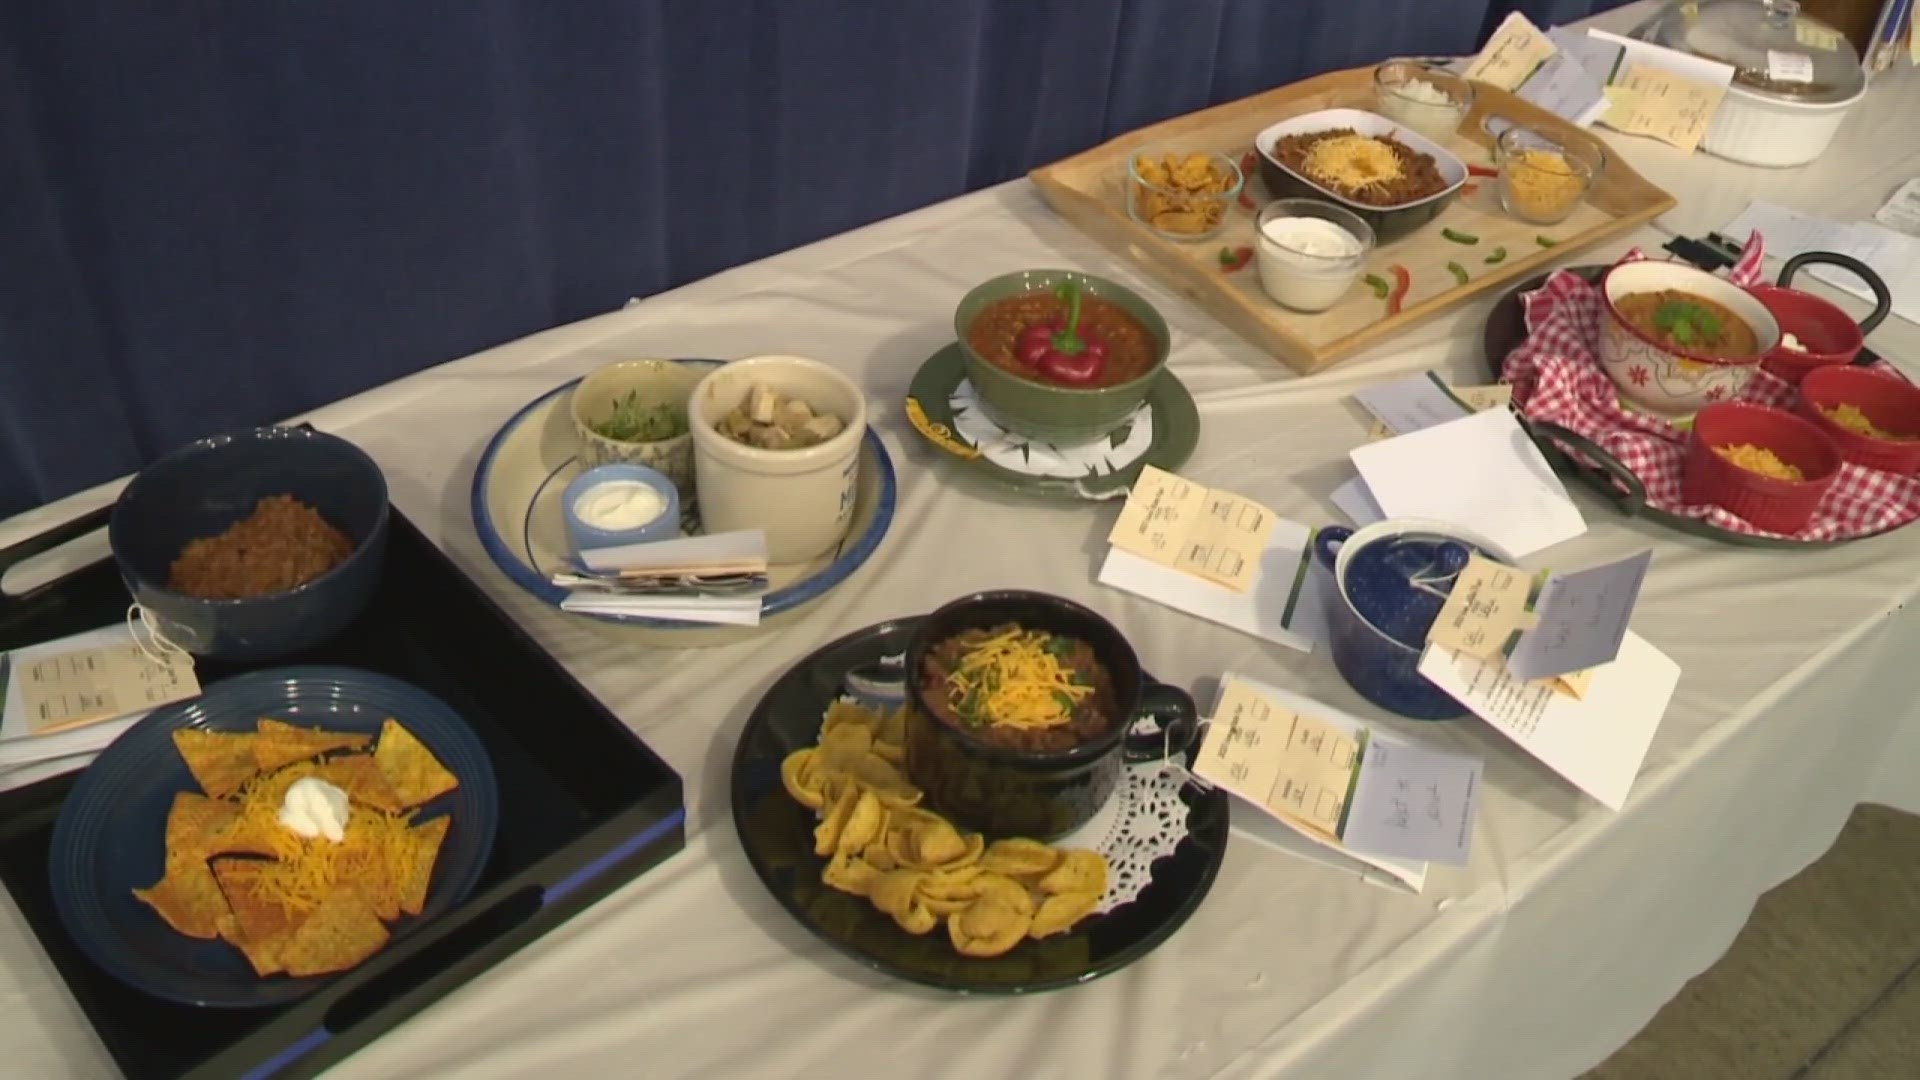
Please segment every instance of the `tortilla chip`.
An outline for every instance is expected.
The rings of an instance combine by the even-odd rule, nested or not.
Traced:
[[[205,862],[217,837],[238,817],[239,809],[235,803],[208,798],[194,792],[176,792],[167,820],[165,836],[166,861],[170,865],[176,862]]]
[[[334,758],[320,765],[314,775],[344,790],[351,801],[385,812],[398,812],[404,808],[372,754],[353,754]]]
[[[419,740],[393,719],[387,719],[383,724],[374,758],[402,807],[417,806],[456,788],[459,782]]]
[[[378,952],[389,941],[389,935],[371,905],[357,890],[335,889],[313,912],[295,932],[278,957],[288,975],[300,977],[328,974],[351,969]]]
[[[375,836],[393,836],[388,818],[364,807],[353,807],[350,813],[342,855],[342,874],[337,886],[358,890],[382,921],[392,921],[400,918],[402,893],[395,861],[406,857],[407,853],[390,851],[391,843],[376,842]],[[403,835],[410,840],[410,832]]]
[[[284,970],[280,957],[300,923],[299,917],[286,912],[278,902],[267,897],[259,886],[260,877],[267,864],[259,860],[241,859],[220,859],[213,862],[213,872],[232,913],[232,922],[223,928],[221,936],[240,949],[260,977],[274,974]]]
[[[171,861],[163,878],[149,889],[133,889],[135,897],[148,905],[177,932],[198,939],[211,940],[217,938],[221,921],[231,912],[206,862]]]
[[[400,909],[409,915],[418,916],[423,908],[437,855],[442,845],[451,823],[451,816],[445,815],[419,825],[411,831],[415,841],[406,874],[398,884]]]
[[[180,728],[172,732],[173,742],[189,770],[206,795],[219,799],[233,794],[259,771],[252,752],[253,733],[217,732],[194,728]]]
[[[331,732],[315,728],[303,728],[274,719],[262,718],[256,722],[258,737],[252,744],[253,760],[260,771],[269,771],[334,750],[363,748],[372,740],[365,733]]]

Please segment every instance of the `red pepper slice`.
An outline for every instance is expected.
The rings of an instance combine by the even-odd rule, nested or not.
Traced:
[[[1225,273],[1232,273],[1244,268],[1252,260],[1254,253],[1250,246],[1241,246],[1236,248],[1222,248],[1219,253],[1219,260]]]
[[[1470,197],[1479,189],[1480,185],[1477,183],[1468,183],[1463,186],[1462,191],[1463,196]]]
[[[1251,197],[1246,192],[1242,191],[1239,195],[1236,200],[1240,206],[1249,210],[1256,210],[1257,206]]]
[[[1496,177],[1499,171],[1494,167],[1470,164],[1467,167],[1469,175],[1484,177]]]
[[[1251,173],[1256,167],[1258,162],[1256,151],[1250,150],[1245,152],[1240,160],[1239,165],[1243,174]]]
[[[1407,268],[1397,263],[1388,268],[1394,279],[1394,285],[1387,298],[1387,309],[1389,316],[1400,313],[1403,302],[1410,289],[1411,277]]]

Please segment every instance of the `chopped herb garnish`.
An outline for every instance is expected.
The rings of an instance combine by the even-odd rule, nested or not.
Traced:
[[[1376,274],[1367,274],[1363,279],[1378,299],[1386,299],[1391,289],[1390,284],[1383,278]]]
[[[1503,246],[1495,248],[1484,261],[1485,264],[1492,265],[1503,262],[1508,257],[1508,249]]]
[[[1697,303],[1686,301],[1669,301],[1661,305],[1654,314],[1655,327],[1680,346],[1689,347],[1717,337],[1721,331],[1721,320],[1712,312]]]
[[[1536,243],[1543,248],[1550,248],[1556,245],[1557,241],[1544,235],[1536,235]]]
[[[606,420],[589,425],[594,432],[604,438],[622,442],[655,442],[676,438],[688,431],[685,409],[667,403],[649,404],[641,401],[637,389],[616,400],[612,413]]]
[[[1466,285],[1469,281],[1469,276],[1467,271],[1459,262],[1449,261],[1446,265],[1447,270],[1452,274],[1459,285]]]

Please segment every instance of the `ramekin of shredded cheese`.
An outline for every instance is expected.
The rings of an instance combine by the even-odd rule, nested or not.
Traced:
[[[1565,146],[1533,129],[1515,125],[1502,132],[1497,142],[1498,183],[1502,206],[1511,214],[1533,224],[1555,224],[1567,218],[1583,199],[1596,178],[1599,165],[1598,154]]]
[[[1906,442],[1915,441],[1917,436],[1898,434],[1879,427],[1856,405],[1843,403],[1821,410],[1836,425],[1848,431],[1871,438],[1885,441]]]

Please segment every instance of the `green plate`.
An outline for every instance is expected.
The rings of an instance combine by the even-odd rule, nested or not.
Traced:
[[[970,405],[974,399],[967,383],[958,342],[935,353],[914,376],[908,395],[909,417],[921,435],[977,472],[1021,493],[1051,497],[1096,500],[1124,497],[1147,464],[1172,473],[1189,459],[1198,442],[1199,417],[1193,398],[1170,370],[1164,370],[1135,418],[1103,440],[1082,446],[1060,447],[1007,434]]]

